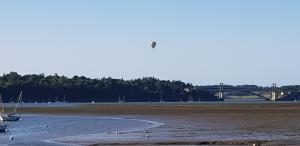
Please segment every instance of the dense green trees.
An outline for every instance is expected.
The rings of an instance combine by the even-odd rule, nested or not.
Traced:
[[[300,92],[300,85],[291,85],[289,86],[283,86],[280,88],[284,91],[295,92]]]
[[[284,97],[278,100],[287,101],[291,101],[298,100],[299,102],[300,98],[300,85],[292,85],[288,86],[283,86],[279,89],[281,89],[281,91],[286,92],[289,94]]]
[[[9,102],[17,97],[20,91],[23,90],[23,100],[26,102],[51,102],[58,101],[79,102],[89,102],[93,100],[97,102],[116,102],[120,100],[128,102],[141,102],[154,101],[152,102],[160,101],[162,96],[164,101],[186,101],[190,99],[197,101],[200,99],[202,101],[217,101],[219,99],[210,93],[197,86],[179,81],[172,81],[160,80],[150,77],[132,80],[114,79],[110,78],[94,79],[87,78],[83,76],[76,76],[69,78],[64,76],[52,75],[46,76],[43,74],[36,75],[36,74],[22,76],[15,72],[11,72],[11,73],[0,76],[0,92],[4,98],[4,102]]]

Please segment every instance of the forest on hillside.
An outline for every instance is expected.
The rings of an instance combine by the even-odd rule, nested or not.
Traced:
[[[204,88],[180,81],[161,80],[151,77],[147,77],[138,79],[130,80],[117,79],[109,78],[93,79],[82,76],[75,76],[71,78],[65,77],[67,76],[51,75],[46,76],[43,74],[38,74],[20,75],[15,72],[11,72],[8,74],[3,74],[0,78],[0,92],[4,102],[16,101],[19,93],[23,91],[23,102],[64,102],[62,101],[70,102],[90,102],[94,100],[96,102],[116,102],[120,101],[127,102],[158,102],[162,100],[167,102],[188,101],[217,101],[222,100],[215,96],[211,93],[206,91]]]

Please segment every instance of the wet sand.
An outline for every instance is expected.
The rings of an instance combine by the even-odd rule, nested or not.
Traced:
[[[85,145],[248,145],[257,144],[269,146],[270,145],[300,145],[300,104],[294,103],[244,104],[205,104],[171,103],[143,103],[127,103],[123,104],[80,104],[73,106],[61,106],[41,107],[37,106],[31,107],[24,107],[25,114],[39,114],[84,115],[107,116],[117,116],[144,119],[160,122],[165,124],[159,127],[142,131],[138,131],[130,134],[137,136],[130,139],[122,139],[100,140],[94,139],[86,141],[76,141],[80,144]],[[123,133],[124,137],[129,134]],[[149,138],[145,137],[149,134]]]

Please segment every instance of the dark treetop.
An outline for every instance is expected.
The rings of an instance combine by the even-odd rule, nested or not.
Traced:
[[[43,74],[35,75],[37,74],[26,75],[22,76],[15,72],[11,72],[11,73],[0,76],[0,92],[2,95],[4,102],[8,102],[15,101],[21,90],[23,91],[23,101],[28,102],[52,102],[56,101],[79,102],[90,102],[93,100],[96,102],[115,102],[119,101],[134,102],[146,102],[151,101],[156,102],[161,100],[166,101],[186,101],[190,100],[199,101],[197,100],[206,101],[218,101],[219,99],[211,93],[208,92],[201,87],[179,81],[160,80],[152,77],[148,77],[140,79],[128,80],[107,78],[97,79],[92,79],[82,76],[76,76],[69,78],[64,76],[52,75],[46,76]]]

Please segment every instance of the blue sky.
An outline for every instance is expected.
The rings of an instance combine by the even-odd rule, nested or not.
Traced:
[[[200,85],[217,84],[221,82],[228,84],[247,84],[270,85],[273,81],[280,85],[300,84],[300,27],[300,1],[294,0],[175,0],[68,0],[28,0],[24,1],[10,0],[0,0],[0,48],[1,54],[0,73],[7,73],[11,71],[16,71],[21,74],[43,73],[47,75],[56,73],[67,76],[82,75],[94,78],[109,77],[131,79],[148,76],[153,76],[161,79],[180,80]],[[158,45],[154,52],[150,47],[150,41],[157,41]]]

